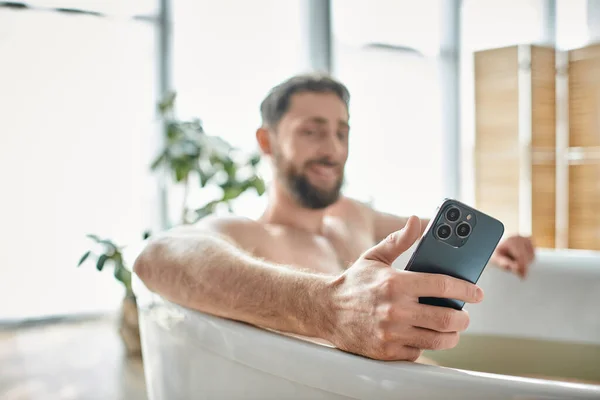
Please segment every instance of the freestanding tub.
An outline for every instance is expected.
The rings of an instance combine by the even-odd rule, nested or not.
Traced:
[[[592,253],[562,253],[541,251],[528,279],[523,281],[505,272],[491,268],[484,273],[480,282],[487,294],[483,304],[468,307],[472,323],[455,349],[425,354],[445,366],[441,367],[405,362],[381,362],[346,353],[333,348],[263,330],[249,325],[193,311],[169,302],[149,292],[139,280],[135,282],[148,393],[151,400],[216,399],[399,399],[403,398],[456,399],[600,399],[600,255]],[[599,382],[597,385],[558,381],[553,379],[535,379],[530,376]],[[402,268],[406,263],[407,254],[394,264]]]

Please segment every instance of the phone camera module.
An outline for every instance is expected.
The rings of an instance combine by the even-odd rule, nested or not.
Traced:
[[[449,238],[452,232],[452,230],[450,226],[445,224],[443,224],[438,227],[436,232],[438,237],[443,240],[445,240]]]
[[[456,228],[456,235],[463,239],[469,236],[471,232],[471,227],[468,223],[464,222],[461,222]]]
[[[454,222],[458,221],[461,215],[461,213],[459,209],[455,207],[452,207],[448,209],[445,214],[446,219],[451,222]]]

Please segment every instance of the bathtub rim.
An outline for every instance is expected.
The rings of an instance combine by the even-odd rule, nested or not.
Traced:
[[[374,393],[384,390],[396,392],[405,389],[408,382],[411,390],[416,389],[415,395],[431,394],[434,390],[454,391],[459,394],[463,385],[469,385],[474,394],[493,398],[492,394],[531,396],[549,396],[555,398],[577,394],[576,398],[587,398],[600,397],[600,385],[553,381],[542,379],[521,377],[396,361],[391,362],[374,360],[344,352],[336,348],[285,335],[241,322],[223,318],[193,310],[168,301],[137,286],[136,292],[145,297],[145,301],[139,302],[142,336],[147,324],[154,324],[165,330],[184,329],[186,335],[191,335],[199,348],[229,360],[277,377],[290,380],[313,388],[353,398],[367,398]],[[358,380],[362,380],[362,384],[349,386],[343,383],[341,378],[328,378],[324,380],[309,368],[299,372],[288,362],[291,352],[297,361],[307,360],[305,365],[321,361],[333,364],[342,372],[338,377],[352,376]],[[369,373],[357,374],[356,367],[361,369],[368,365]],[[298,382],[299,373],[304,378]]]

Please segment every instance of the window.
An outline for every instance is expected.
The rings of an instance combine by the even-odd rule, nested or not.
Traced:
[[[347,85],[351,93],[350,118],[351,129],[350,154],[347,166],[347,193],[364,201],[371,201],[376,208],[397,214],[431,216],[443,196],[444,179],[442,146],[440,61],[438,56],[441,42],[440,1],[384,1],[372,3],[362,1],[334,0],[332,4],[333,57],[334,75]]]
[[[174,88],[177,92],[177,110],[180,117],[197,117],[202,119],[207,134],[221,136],[235,146],[247,150],[256,150],[255,132],[260,124],[259,104],[271,87],[295,74],[310,71],[307,24],[304,18],[306,3],[302,0],[257,0],[245,2],[233,0],[209,1],[192,1],[174,1],[173,14],[173,68]],[[254,217],[260,212],[265,200],[247,192],[236,203],[236,213]],[[171,221],[177,221],[180,212],[181,194],[176,190],[170,190],[169,209]],[[199,206],[215,194],[208,191],[190,196],[191,201]]]
[[[155,121],[156,84],[155,27],[151,22],[27,9],[15,10],[0,8],[0,56],[2,60],[0,80],[0,180],[2,184],[0,246],[0,319],[15,319],[111,309],[121,300],[123,292],[110,273],[99,274],[90,264],[76,270],[76,262],[90,244],[84,234],[92,233],[113,238],[121,243],[137,240],[153,220],[155,182],[148,172],[151,157],[154,153],[157,128]]]

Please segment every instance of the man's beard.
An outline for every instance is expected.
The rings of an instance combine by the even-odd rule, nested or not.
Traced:
[[[323,209],[333,204],[339,199],[342,186],[344,182],[343,173],[335,184],[331,189],[322,189],[311,184],[307,175],[299,172],[295,166],[284,160],[279,152],[274,152],[274,158],[276,166],[277,176],[284,183],[295,200],[304,207],[311,209]],[[331,165],[325,158],[308,162],[304,165],[308,167],[314,164]]]

